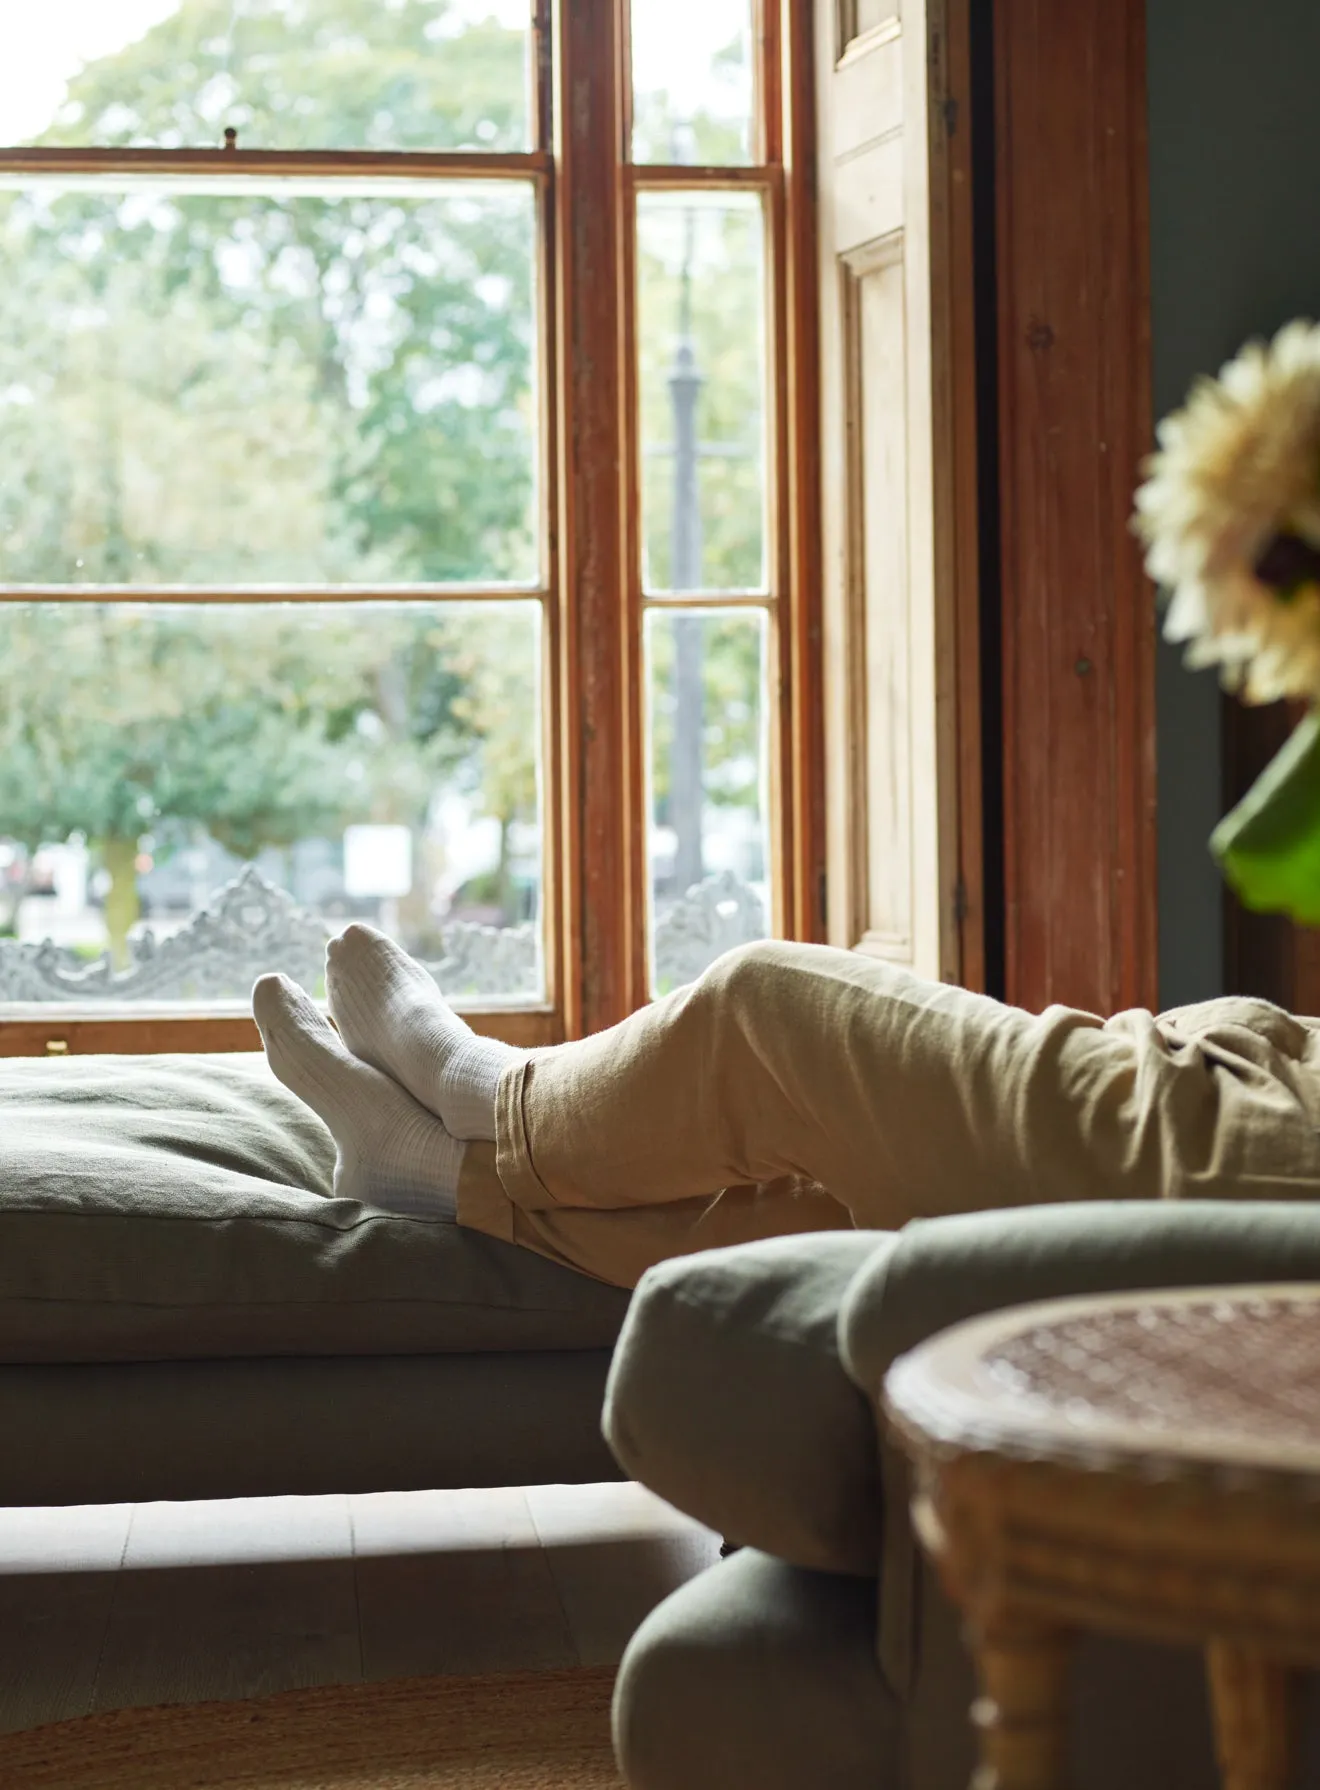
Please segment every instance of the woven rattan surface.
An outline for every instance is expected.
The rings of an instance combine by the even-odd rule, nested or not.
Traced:
[[[913,1525],[965,1615],[981,1684],[975,1715],[983,1790],[1063,1790],[1069,1775],[1068,1661],[1073,1637],[1081,1630],[1204,1646],[1224,1790],[1297,1790],[1294,1716],[1296,1675],[1320,1662],[1320,1286],[1222,1288],[1059,1301],[999,1313],[955,1326],[893,1364],[881,1395],[895,1434],[915,1465]]]
[[[1310,1443],[1320,1437],[1320,1307],[1311,1301],[1218,1298],[1189,1304],[1148,1304],[1121,1311],[1107,1310],[1026,1331],[986,1355],[985,1371],[1007,1391],[1041,1400],[1070,1417],[1083,1410],[1147,1429],[1184,1431],[1189,1424],[1277,1442]]]
[[[1136,1457],[1187,1469],[1198,1462],[1217,1472],[1239,1469],[1313,1478],[1320,1492],[1320,1287],[1254,1288],[1161,1293],[1054,1302],[972,1321],[919,1348],[893,1371],[889,1399],[900,1420],[907,1409],[927,1435],[950,1444],[1069,1459]]]

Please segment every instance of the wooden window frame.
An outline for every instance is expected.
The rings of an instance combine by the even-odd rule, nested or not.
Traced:
[[[533,0],[532,148],[527,153],[0,149],[0,173],[21,175],[228,174],[338,178],[353,176],[530,181],[537,197],[540,328],[542,583],[533,587],[283,587],[247,592],[22,586],[0,591],[0,601],[350,601],[538,598],[544,615],[544,882],[546,1001],[538,1005],[463,1009],[473,1028],[528,1047],[583,1035],[618,1021],[649,999],[644,741],[640,493],[636,395],[634,207],[639,192],[680,188],[752,190],[764,194],[766,225],[769,595],[649,599],[664,608],[753,606],[771,617],[768,692],[772,712],[771,821],[776,892],[773,931],[797,939],[824,937],[824,831],[817,438],[819,387],[815,281],[815,141],[811,0],[759,0],[754,16],[758,62],[760,161],[747,167],[665,167],[630,162],[629,0]],[[252,1050],[260,1044],[250,1013],[239,1003],[174,1008],[53,1003],[0,1008],[0,1055]]]

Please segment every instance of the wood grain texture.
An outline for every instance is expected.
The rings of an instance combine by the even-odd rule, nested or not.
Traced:
[[[636,736],[638,618],[625,609],[626,549],[623,520],[627,491],[622,399],[624,373],[619,312],[621,284],[620,150],[622,145],[620,9],[615,0],[583,0],[557,10],[558,119],[557,240],[561,247],[557,283],[560,479],[557,546],[563,577],[564,649],[562,654],[568,813],[572,830],[570,874],[576,888],[570,965],[577,984],[568,1025],[570,1034],[599,1030],[622,1018],[643,998],[636,985],[642,956],[638,842],[634,850],[621,826],[640,777],[640,749]]]
[[[13,1006],[6,1011],[16,1016],[0,1019],[0,1056],[116,1053],[133,1054],[257,1051],[263,1047],[252,1017],[239,1013],[222,1014],[136,1015],[130,1009],[114,1014],[99,1014],[60,1003],[43,1013],[38,1008]],[[464,1020],[477,1032],[526,1048],[558,1042],[564,1034],[560,1015],[552,1009],[469,1011],[460,1007]]]
[[[237,177],[371,177],[433,179],[522,179],[545,176],[549,170],[548,158],[542,153],[489,153],[482,151],[277,150],[261,149],[42,147],[13,146],[0,149],[0,171],[32,178],[69,176],[75,174],[187,174],[213,177],[227,182]]]
[[[1207,1669],[1211,1688],[1217,1750],[1224,1790],[1290,1790],[1297,1742],[1297,1685],[1295,1675],[1284,1665],[1252,1649],[1236,1647],[1231,1642],[1216,1640],[1207,1646]]]
[[[782,476],[791,613],[783,619],[790,710],[787,731],[789,769],[783,786],[789,803],[787,926],[790,936],[813,943],[826,938],[825,889],[826,862],[820,458],[817,449],[820,409],[820,326],[817,282],[818,244],[816,199],[818,172],[813,22],[811,8],[800,0],[780,0],[778,65],[780,109],[776,113],[779,141],[767,146],[782,157],[785,248],[783,267],[786,428],[791,447]]]
[[[981,892],[977,402],[971,189],[969,9],[960,1],[924,0],[850,38],[848,20],[822,1],[816,6],[820,184],[821,460],[830,939],[911,967],[924,976],[980,986],[985,975]]]
[[[936,160],[939,178],[933,184],[931,214],[932,256],[936,270],[932,323],[941,343],[934,357],[935,405],[945,449],[936,468],[940,510],[949,520],[937,533],[938,588],[946,594],[950,648],[942,697],[954,719],[941,736],[941,786],[952,809],[945,826],[957,839],[957,869],[951,937],[956,955],[953,971],[962,986],[983,993],[987,986],[981,687],[980,496],[974,188],[971,0],[946,0],[937,44]]]
[[[1154,685],[1155,605],[1129,525],[1139,464],[1151,441],[1144,0],[1001,0],[995,11],[1006,933],[1007,998],[1033,1010],[1058,1000],[1103,1013],[1156,1002]]]
[[[513,1645],[525,1669],[549,1669],[578,1663],[573,1638],[521,1488],[448,1493],[436,1498],[411,1494],[364,1494],[351,1499],[362,1643],[363,1675],[372,1680],[423,1673],[476,1674],[505,1668]]]
[[[305,1686],[353,1681],[362,1675],[348,1499],[333,1497],[135,1505],[92,1703],[96,1710],[157,1703],[231,1699]]]
[[[281,1687],[440,1674],[543,1670],[617,1660],[632,1630],[658,1601],[718,1557],[718,1538],[634,1484],[501,1489],[0,1512],[0,1733],[119,1706],[259,1695]]]
[[[0,1732],[8,1732],[90,1713],[118,1571],[128,1536],[131,1506],[118,1505],[65,1509],[10,1509],[0,1519]]]
[[[641,1621],[678,1585],[719,1560],[720,1537],[675,1510],[637,1484],[592,1487],[550,1486],[527,1489],[526,1503],[572,1634],[578,1660],[585,1666],[615,1665]]]

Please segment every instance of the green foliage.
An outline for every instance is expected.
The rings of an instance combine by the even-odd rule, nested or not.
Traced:
[[[176,11],[125,49],[90,66],[71,86],[68,102],[43,142],[116,146],[218,146],[225,126],[237,129],[242,146],[285,149],[520,150],[527,147],[526,33],[511,31],[492,20],[464,24],[449,0],[184,0]]]
[[[93,837],[141,834],[164,818],[200,822],[239,857],[365,818],[421,823],[438,780],[466,769],[508,818],[532,818],[535,793],[520,765],[509,770],[510,734],[535,725],[536,613],[534,605],[78,605],[0,605],[0,656],[19,699],[0,709],[0,832],[29,844],[79,831]],[[473,743],[489,743],[491,763],[473,763]]]
[[[236,177],[222,189],[31,188],[0,195],[0,583],[22,585],[160,585],[228,591],[252,584],[522,583],[537,580],[535,224],[531,187],[515,183],[278,190]],[[539,677],[525,604],[118,605],[0,604],[0,834],[35,845],[79,832],[101,849],[203,829],[240,857],[370,818],[423,827],[438,786],[463,787],[507,828],[538,816]],[[171,17],[78,74],[44,144],[213,145],[231,124],[247,148],[502,149],[526,147],[526,35],[490,21],[464,24],[450,0],[183,0]],[[699,434],[737,450],[703,461],[704,575],[714,590],[759,584],[762,575],[760,219],[734,205],[702,222],[693,329],[703,376]],[[756,729],[759,636],[716,619],[706,627],[707,762],[746,766]],[[669,437],[667,375],[680,326],[680,271],[670,238],[642,247],[644,396],[650,435]],[[648,545],[662,585],[669,520],[661,455],[648,463]],[[698,153],[733,156],[726,123],[695,120]],[[710,798],[732,800],[737,777],[713,775]]]

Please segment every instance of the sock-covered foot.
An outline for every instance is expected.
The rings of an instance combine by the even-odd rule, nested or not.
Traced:
[[[369,926],[353,923],[327,946],[327,982],[330,1010],[346,1044],[356,1057],[388,1075],[441,1120],[448,1132],[457,1139],[494,1141],[496,1089],[504,1069],[525,1054],[516,1048],[474,1033],[446,1002],[429,973],[389,938]]]
[[[437,1119],[387,1076],[352,1055],[309,997],[287,977],[267,974],[256,983],[251,1002],[273,1074],[323,1120],[337,1143],[334,1194],[407,1215],[455,1215],[457,1182],[465,1145],[452,1137]]]

